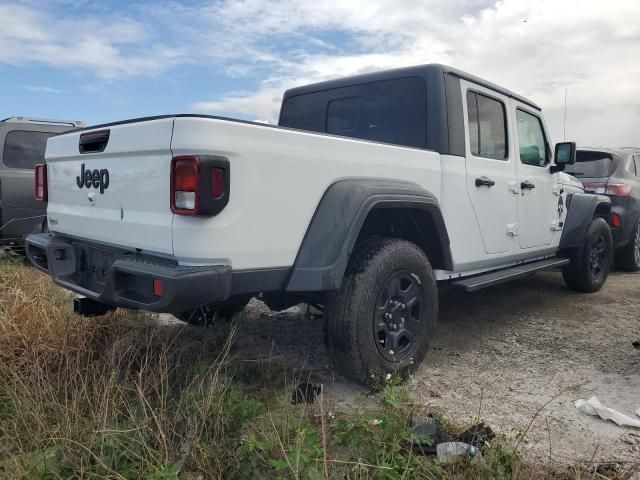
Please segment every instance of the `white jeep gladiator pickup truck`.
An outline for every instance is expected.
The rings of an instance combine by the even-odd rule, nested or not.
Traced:
[[[285,93],[278,126],[200,115],[171,115],[131,120],[62,133],[47,140],[46,163],[36,168],[36,196],[47,203],[49,233],[28,236],[26,249],[31,263],[50,274],[56,283],[82,295],[74,305],[80,315],[99,315],[115,307],[174,313],[181,320],[202,324],[242,309],[257,294],[274,309],[305,301],[325,309],[327,347],[338,369],[349,378],[364,383],[382,373],[408,373],[424,358],[436,324],[440,283],[472,291],[547,269],[560,268],[570,290],[596,292],[606,280],[611,259],[610,200],[604,196],[585,194],[579,183],[560,171],[575,160],[575,144],[567,142],[552,147],[539,106],[519,95],[461,71],[441,65],[425,65],[346,78],[292,89]]]

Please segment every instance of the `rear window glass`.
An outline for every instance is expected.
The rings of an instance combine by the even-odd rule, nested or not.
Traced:
[[[427,127],[426,96],[426,86],[423,79],[410,77],[339,88],[291,97],[284,103],[280,122],[282,126],[414,147],[425,147]]]
[[[47,139],[55,133],[49,132],[27,131],[11,131],[6,135],[3,153],[3,159],[4,163],[7,167],[24,169],[33,169],[37,163],[43,163]]]
[[[564,171],[569,174],[579,177],[608,177],[610,173],[613,160],[611,156],[603,152],[587,151],[577,151],[576,156],[576,163],[572,165],[567,165]]]

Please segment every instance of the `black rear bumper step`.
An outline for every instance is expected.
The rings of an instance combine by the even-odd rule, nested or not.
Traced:
[[[468,278],[453,282],[452,286],[462,289],[468,292],[474,292],[492,286],[512,280],[528,276],[539,271],[547,270],[563,266],[569,263],[570,260],[566,258],[555,257],[512,267],[506,269]]]

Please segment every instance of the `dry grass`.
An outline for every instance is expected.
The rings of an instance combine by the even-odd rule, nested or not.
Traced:
[[[312,405],[289,406],[287,384],[307,379],[288,379],[282,368],[271,363],[232,360],[230,353],[235,331],[232,327],[202,331],[177,325],[161,325],[145,313],[118,311],[99,318],[79,318],[71,312],[71,294],[55,286],[48,277],[15,262],[0,260],[0,478],[48,479],[95,478],[133,479],[288,478],[305,479],[340,478],[368,479],[503,478],[634,478],[634,466],[609,474],[576,468],[558,472],[545,466],[524,464],[514,450],[515,442],[500,438],[485,454],[486,463],[465,462],[444,468],[431,458],[413,454],[407,440],[411,435],[407,420],[417,408],[405,398],[402,389],[391,384],[384,387],[379,411],[340,413],[322,400]]]

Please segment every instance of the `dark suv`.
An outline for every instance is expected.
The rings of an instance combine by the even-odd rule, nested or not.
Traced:
[[[49,137],[55,134],[84,126],[82,122],[74,121],[42,119],[21,117],[12,117],[0,121],[0,247],[21,247],[27,234],[41,232],[45,224],[46,204],[36,201],[34,193],[34,167],[36,163],[43,163],[46,144]]]
[[[574,176],[582,181],[586,192],[605,194],[611,198],[612,206],[611,224],[614,244],[616,250],[615,259],[616,266],[621,269],[629,271],[640,271],[640,148],[582,148],[578,150],[575,164],[567,166],[564,171]]]

